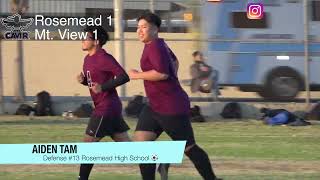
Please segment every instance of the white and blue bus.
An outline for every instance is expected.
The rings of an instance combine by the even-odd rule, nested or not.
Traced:
[[[299,92],[305,90],[304,55],[305,57],[304,35],[304,5],[303,0],[276,0],[254,1],[264,4],[264,13],[262,19],[249,19],[247,16],[247,4],[251,1],[241,0],[222,0],[214,3],[203,0],[202,13],[201,18],[203,34],[207,40],[205,52],[208,58],[208,63],[217,69],[220,75],[219,82],[221,86],[230,86],[239,87],[240,91],[251,92],[256,92],[264,98],[291,99],[296,97]],[[309,52],[310,74],[309,78],[311,91],[320,90],[320,0],[308,0],[309,28]]]

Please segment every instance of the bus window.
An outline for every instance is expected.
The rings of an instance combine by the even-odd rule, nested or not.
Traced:
[[[234,29],[235,28],[267,28],[267,24],[268,14],[266,13],[264,13],[264,15],[262,19],[254,19],[256,20],[248,19],[247,16],[247,12],[232,12],[231,22]]]
[[[316,0],[312,1],[312,21],[320,21],[320,1],[314,1]]]

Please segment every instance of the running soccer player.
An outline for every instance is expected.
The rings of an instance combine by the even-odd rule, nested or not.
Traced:
[[[149,99],[150,106],[145,107],[140,114],[134,137],[136,141],[153,141],[157,139],[164,130],[173,140],[187,140],[185,153],[193,163],[200,174],[206,180],[215,180],[220,179],[215,176],[209,159],[207,153],[196,144],[191,124],[189,120],[190,102],[188,96],[180,85],[177,76],[178,62],[176,57],[167,45],[164,40],[158,37],[158,32],[161,25],[161,19],[156,15],[152,13],[147,13],[137,18],[138,24],[137,31],[139,40],[145,44],[142,56],[140,62],[142,73],[135,69],[128,72],[131,80],[144,80],[144,85],[146,94]],[[143,180],[154,180],[156,164],[140,164],[140,169]]]
[[[112,55],[108,54],[102,47],[109,39],[108,33],[100,26],[94,27],[89,25],[85,30],[88,34],[86,39],[82,41],[82,50],[88,52],[84,60],[83,68],[83,72],[78,75],[77,78],[78,82],[89,87],[90,93],[95,106],[94,112],[92,114],[85,132],[84,142],[97,142],[106,136],[110,136],[115,142],[124,141],[130,141],[128,134],[129,127],[124,120],[122,116],[122,105],[115,88],[129,81],[128,75],[115,59]],[[88,180],[93,164],[80,164],[80,170],[78,180]]]

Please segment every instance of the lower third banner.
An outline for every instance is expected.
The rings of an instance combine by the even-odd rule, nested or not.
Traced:
[[[0,144],[0,164],[80,164],[84,163],[105,164],[125,164],[148,163],[181,163],[183,158],[184,151],[186,143],[185,141],[154,141],[152,142],[108,142],[86,143],[65,143],[43,144]]]

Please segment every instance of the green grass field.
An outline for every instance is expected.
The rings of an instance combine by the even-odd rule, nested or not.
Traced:
[[[202,147],[207,151],[215,168],[217,174],[225,179],[236,180],[246,179],[255,180],[280,180],[295,179],[299,180],[303,179],[320,179],[320,123],[315,121],[315,125],[306,127],[291,127],[283,126],[273,127],[262,125],[261,122],[248,120],[249,121],[238,121],[198,123],[193,124],[197,142]],[[27,117],[11,116],[2,116],[0,119],[0,143],[48,143],[81,142],[87,120],[83,119],[65,120],[60,117],[52,117],[36,118],[31,120]],[[67,180],[76,179],[78,172],[78,165],[0,165],[0,180],[20,179],[27,180]],[[140,179],[138,165],[98,165],[94,167],[91,178],[93,180],[115,179],[120,180],[136,180]],[[186,157],[182,164],[173,165],[170,171],[170,179],[175,180],[201,180],[193,166]],[[130,133],[131,136],[136,124],[135,119],[126,118],[131,128]],[[159,140],[166,140],[170,139],[166,135],[162,135]],[[107,137],[104,141],[110,141]]]

